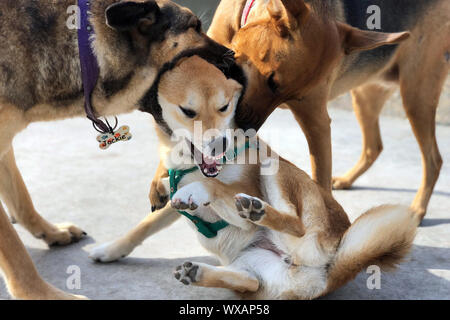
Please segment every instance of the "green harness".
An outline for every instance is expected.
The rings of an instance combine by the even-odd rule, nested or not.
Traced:
[[[224,220],[221,220],[214,223],[207,222],[199,217],[194,216],[184,211],[177,211],[182,215],[189,219],[197,228],[197,230],[207,238],[212,238],[216,237],[218,232],[226,227],[230,224]],[[197,166],[189,169],[183,170],[168,169],[170,185],[170,199],[172,200],[173,196],[178,190],[178,186],[181,181],[183,177],[198,170]],[[223,158],[222,163],[235,159],[239,154],[252,146],[248,140],[245,145],[239,149],[236,148],[227,153]]]

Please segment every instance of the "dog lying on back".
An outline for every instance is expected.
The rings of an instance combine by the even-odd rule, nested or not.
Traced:
[[[94,248],[90,258],[104,262],[116,260],[127,255],[147,237],[168,226],[183,215],[187,216],[189,223],[198,232],[198,239],[203,246],[218,257],[223,266],[217,267],[201,263],[187,262],[177,268],[174,273],[176,279],[187,285],[227,288],[246,294],[247,298],[270,299],[313,299],[334,290],[353,278],[367,265],[376,265],[382,268],[391,268],[403,258],[411,246],[419,220],[409,209],[398,206],[384,206],[370,210],[351,224],[342,208],[327,191],[323,189],[304,172],[274,153],[264,142],[230,135],[230,130],[238,129],[234,121],[236,106],[243,89],[242,85],[233,79],[228,79],[218,68],[196,55],[179,59],[160,78],[157,88],[157,104],[162,108],[162,117],[156,121],[156,128],[161,144],[161,160],[170,169],[169,178],[164,179],[166,191],[172,195],[170,204],[146,218],[139,226],[117,241]],[[196,120],[201,124],[204,130],[216,130],[214,137],[202,138],[195,135]],[[268,162],[277,162],[277,172],[265,172]],[[174,138],[181,129],[186,136],[177,143]],[[257,153],[252,163],[252,151]]]

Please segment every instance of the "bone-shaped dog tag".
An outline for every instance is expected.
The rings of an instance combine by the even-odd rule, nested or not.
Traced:
[[[97,141],[100,143],[99,147],[104,150],[108,149],[111,145],[117,142],[122,141],[127,141],[131,140],[132,136],[130,132],[130,128],[127,126],[123,126],[118,129],[118,130],[113,133],[115,134],[107,133],[101,134],[97,137]]]

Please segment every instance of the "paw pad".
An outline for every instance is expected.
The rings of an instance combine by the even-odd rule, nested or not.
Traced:
[[[198,205],[193,201],[192,196],[189,196],[188,201],[186,202],[178,198],[176,198],[172,199],[171,204],[172,208],[179,210],[196,210],[198,207]]]
[[[185,285],[189,285],[197,281],[197,275],[199,268],[199,266],[194,264],[191,262],[186,262],[182,265],[177,267],[174,272],[174,277],[183,284]]]
[[[265,212],[264,207],[264,203],[260,199],[256,198],[243,194],[239,194],[235,196],[235,204],[240,216],[245,219],[248,219],[254,222],[261,220]]]

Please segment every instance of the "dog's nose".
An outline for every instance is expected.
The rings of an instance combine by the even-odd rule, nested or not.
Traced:
[[[211,151],[211,155],[214,156],[222,154],[225,152],[228,146],[228,139],[225,137],[221,137],[217,138],[214,138],[209,145],[209,147]]]

